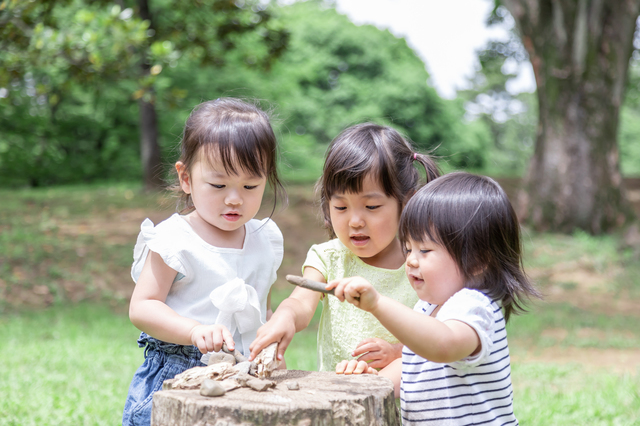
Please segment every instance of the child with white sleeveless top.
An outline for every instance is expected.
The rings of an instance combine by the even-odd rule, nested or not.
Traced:
[[[225,342],[230,350],[237,349],[246,355],[258,329],[270,316],[270,290],[283,257],[283,237],[277,225],[269,218],[262,220],[253,219],[260,207],[266,186],[270,184],[275,193],[274,208],[279,196],[287,199],[277,173],[276,160],[277,142],[266,113],[254,105],[234,98],[222,98],[197,105],[187,120],[181,143],[181,155],[175,166],[178,178],[174,189],[181,192],[185,209],[155,226],[148,218],[143,222],[134,251],[132,276],[136,284],[131,300],[129,313],[132,323],[142,331],[137,344],[145,349],[145,361],[135,374],[130,387],[123,415],[123,425],[149,425],[153,394],[161,388],[163,382],[190,368],[203,365],[203,354],[219,351]]]
[[[395,394],[400,396],[403,425],[518,425],[514,414],[509,352],[505,325],[511,314],[524,312],[524,300],[540,296],[522,269],[520,230],[516,215],[503,189],[491,178],[458,172],[440,177],[427,184],[412,197],[402,213],[399,229],[399,236],[407,256],[406,271],[411,284],[420,299],[413,310],[379,294],[367,281],[359,277],[346,278],[329,282],[327,289],[334,288],[337,297],[373,314],[404,346],[401,359],[387,369],[402,377]],[[365,363],[353,360],[340,362],[335,368],[338,374],[378,373]]]

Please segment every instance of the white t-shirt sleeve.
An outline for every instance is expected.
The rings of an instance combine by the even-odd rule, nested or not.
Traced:
[[[141,225],[141,230],[138,236],[133,255],[134,260],[132,265],[131,276],[136,283],[142,271],[142,270],[147,257],[150,250],[159,254],[167,265],[183,275],[187,275],[187,271],[184,263],[181,259],[180,250],[180,244],[176,244],[176,239],[179,239],[180,229],[171,229],[171,221],[183,219],[172,217],[154,227],[152,220],[146,218]]]
[[[490,353],[493,342],[492,337],[495,325],[494,314],[494,310],[491,300],[481,292],[465,288],[453,295],[442,307],[435,317],[442,322],[449,320],[457,320],[466,323],[474,329],[479,337],[481,346],[480,352],[474,356],[470,356],[459,361],[450,364],[453,366],[469,367],[478,365],[484,361]]]
[[[277,271],[281,265],[284,256],[283,235],[279,228],[271,218],[267,218],[261,221],[261,226],[264,226],[267,236],[275,257],[273,267],[271,272],[270,281],[271,283],[275,282],[277,275]]]

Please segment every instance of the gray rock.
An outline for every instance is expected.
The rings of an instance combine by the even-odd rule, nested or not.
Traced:
[[[300,389],[299,385],[297,381],[289,381],[291,382],[286,382],[287,389],[290,390],[298,390]]]
[[[223,396],[226,392],[225,388],[217,381],[209,379],[205,379],[200,388],[200,393],[201,395],[210,397]]]

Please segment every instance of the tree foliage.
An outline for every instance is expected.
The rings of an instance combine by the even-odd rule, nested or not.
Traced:
[[[312,180],[318,177],[327,143],[347,126],[367,119],[397,127],[423,150],[433,150],[453,167],[484,167],[489,139],[484,128],[465,124],[463,102],[442,100],[427,82],[428,76],[425,66],[403,39],[369,25],[357,26],[321,0],[267,8],[257,1],[200,0],[193,2],[154,0],[149,2],[148,20],[136,1],[120,1],[117,5],[104,1],[68,0],[56,2],[37,0],[30,2],[6,2],[0,16],[2,40],[9,54],[0,57],[0,184],[43,185],[101,179],[141,179],[142,172],[139,142],[140,133],[139,112],[142,101],[151,104],[157,116],[158,140],[164,164],[170,164],[176,157],[175,147],[188,112],[201,101],[222,96],[236,96],[260,99],[263,107],[274,111],[274,122],[283,145],[283,174]]]
[[[230,59],[240,66],[267,68],[286,46],[287,32],[271,26],[269,13],[256,1],[201,0],[196,2],[154,1],[144,20],[139,5],[147,2],[118,2],[72,0],[60,1],[35,0],[30,2],[3,1],[0,11],[0,37],[3,53],[0,57],[0,125],[4,129],[0,145],[0,180],[6,183],[26,182],[32,186],[83,180],[122,178],[129,179],[140,176],[138,104],[172,108],[185,97],[190,85],[180,87],[166,70],[183,65],[182,69],[197,71],[204,68],[210,72]],[[157,97],[157,90],[162,90],[162,98]]]

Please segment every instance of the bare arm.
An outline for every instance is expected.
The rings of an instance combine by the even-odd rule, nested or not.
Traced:
[[[177,272],[167,265],[159,254],[150,251],[144,264],[143,269],[134,289],[130,304],[129,313],[130,319],[135,326],[142,331],[158,339],[165,341],[182,345],[196,345],[203,353],[214,350],[219,350],[224,340],[231,350],[234,346],[232,336],[224,326],[216,325],[202,325],[197,321],[182,316],[166,305],[165,301]]]
[[[389,331],[401,342],[415,353],[424,358],[434,362],[444,363],[457,361],[477,352],[480,348],[480,340],[474,329],[466,323],[454,320],[442,322],[434,318],[415,311],[390,298],[381,295],[365,280],[359,277],[332,281],[329,287],[335,287],[335,294],[341,301],[345,300],[357,307],[372,313],[380,322]]]
[[[278,360],[283,360],[284,354],[296,332],[300,331],[307,327],[314,314],[321,297],[321,293],[316,292],[302,288],[296,287],[288,298],[282,301],[267,323],[258,329],[257,336],[253,343],[250,346],[251,352],[249,360],[253,360],[263,348],[274,342],[279,342],[277,356]],[[322,282],[326,281],[320,272],[314,268],[306,267],[303,276],[307,278]]]

